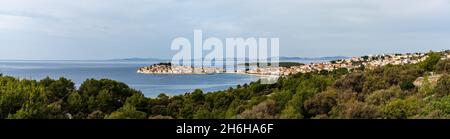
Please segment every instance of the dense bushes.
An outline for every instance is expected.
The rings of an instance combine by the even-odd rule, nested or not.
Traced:
[[[436,72],[439,73],[450,73],[450,59],[446,59],[448,60],[442,60],[437,63],[436,68]]]
[[[449,75],[445,75],[441,77],[438,81],[435,87],[434,86],[434,91],[437,96],[446,96],[450,94],[450,77]]]
[[[83,83],[78,91],[76,90],[73,82],[65,78],[61,78],[57,80],[46,78],[40,81],[28,80],[20,80],[12,77],[4,76],[0,76],[0,118],[23,119],[44,119],[49,118],[53,119],[88,118],[105,118],[105,114],[109,114],[115,111],[122,112],[122,111],[129,112],[137,107],[141,110],[146,110],[147,104],[147,99],[139,92],[130,88],[125,84],[110,80],[105,79],[99,80],[90,79]],[[127,99],[130,106],[131,107],[123,107]],[[135,98],[140,96],[141,100]]]

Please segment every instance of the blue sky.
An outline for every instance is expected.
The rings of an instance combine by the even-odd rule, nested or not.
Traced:
[[[177,37],[193,37],[193,29],[202,29],[205,37],[276,37],[280,38],[281,56],[311,57],[332,56],[354,56],[381,53],[426,51],[433,50],[450,49],[450,1],[446,0],[273,0],[269,1],[257,0],[129,0],[79,0],[75,1],[63,0],[0,0],[0,59],[30,59],[34,60],[79,59],[107,59],[137,57],[170,58],[175,52],[170,50],[170,42]]]

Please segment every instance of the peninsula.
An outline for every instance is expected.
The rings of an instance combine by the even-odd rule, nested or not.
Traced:
[[[158,64],[154,64],[154,65],[142,67],[137,70],[137,73],[148,74],[208,74],[221,73],[223,69],[219,68],[209,67],[198,67],[186,66],[174,65],[170,63],[160,63]]]

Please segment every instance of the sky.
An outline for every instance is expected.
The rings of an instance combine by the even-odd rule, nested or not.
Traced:
[[[0,0],[0,59],[7,60],[17,59],[24,60],[84,60],[130,58],[138,57],[147,58],[170,58],[177,52],[169,50],[173,39],[177,37],[192,38],[194,29],[202,29],[204,37],[215,37],[223,39],[230,37],[275,37],[280,39],[280,55],[285,56],[308,57],[339,56],[358,56],[370,54],[391,53],[399,53],[435,50],[450,49],[450,1],[444,0],[267,0],[125,0]]]

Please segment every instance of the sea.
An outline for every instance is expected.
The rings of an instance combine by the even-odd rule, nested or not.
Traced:
[[[141,74],[137,73],[137,68],[159,63],[162,61],[134,61],[88,60],[84,61],[72,60],[33,60],[0,60],[0,72],[4,75],[16,77],[22,79],[27,79],[40,80],[47,77],[56,79],[63,77],[70,79],[79,87],[86,79],[111,79],[125,83],[131,87],[142,92],[146,97],[155,97],[162,93],[173,96],[194,91],[196,89],[200,89],[206,92],[225,90],[231,87],[235,87],[240,84],[248,83],[259,80],[260,76],[241,74],[234,74],[230,73],[197,75],[171,75],[149,74]]]
[[[196,89],[201,89],[205,92],[224,90],[237,85],[259,80],[258,76],[239,74],[216,74],[194,75],[169,75],[147,74],[140,74],[136,72],[139,67],[160,63],[157,61],[134,62],[126,61],[26,61],[28,60],[21,61],[15,60],[13,61],[0,61],[0,72],[4,75],[16,77],[22,79],[29,79],[40,80],[47,77],[57,79],[61,77],[67,78],[73,81],[78,88],[86,79],[94,78],[92,79],[110,79],[126,83],[128,85],[132,88],[139,90],[147,97],[155,97],[162,93],[169,95],[176,95],[191,92]]]

